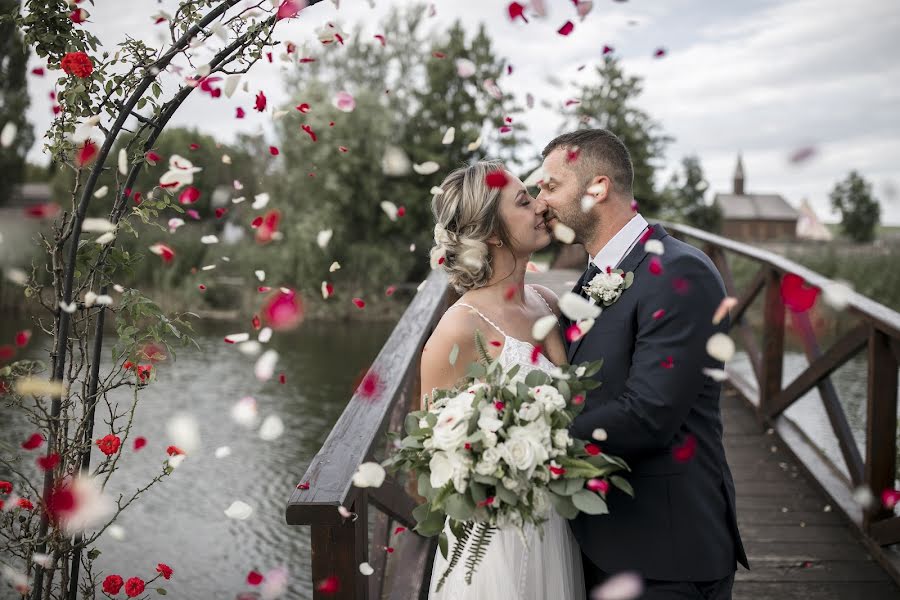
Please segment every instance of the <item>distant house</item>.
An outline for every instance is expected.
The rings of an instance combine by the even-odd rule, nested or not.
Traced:
[[[797,225],[797,237],[801,239],[817,241],[832,241],[834,237],[831,231],[819,219],[806,198],[801,203],[799,210],[800,215]]]
[[[720,208],[722,216],[721,233],[724,237],[742,241],[787,240],[796,239],[797,224],[800,213],[794,208],[779,194],[750,194],[745,192],[745,179],[742,161],[739,153],[734,178],[733,193],[717,193],[714,198],[714,203]]]
[[[49,202],[51,197],[51,186],[47,183],[24,183],[14,187],[8,200],[5,205],[9,207],[22,207],[43,204]]]

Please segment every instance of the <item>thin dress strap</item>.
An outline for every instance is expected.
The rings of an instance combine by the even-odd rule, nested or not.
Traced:
[[[509,337],[502,329],[482,313],[478,309],[471,305],[466,303],[458,302],[449,308],[462,307],[467,307],[471,309],[481,317],[485,321],[495,328],[499,333],[505,337]]]
[[[541,299],[550,312],[551,314],[555,315],[555,313],[546,300],[542,294],[535,289],[533,285],[529,284],[528,283],[528,287],[538,295]]]

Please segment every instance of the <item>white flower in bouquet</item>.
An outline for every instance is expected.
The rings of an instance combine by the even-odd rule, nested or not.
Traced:
[[[484,434],[483,445],[484,443],[485,448],[493,448],[497,445],[498,439],[497,434],[493,432],[487,431]]]
[[[555,461],[551,461],[550,466],[551,466],[550,477],[555,480],[560,478],[562,476],[560,472],[562,470],[560,465]],[[553,471],[556,470],[556,472]]]
[[[568,430],[564,429],[559,429],[554,432],[553,436],[553,440],[554,446],[561,449],[569,446],[574,442],[569,434]]]
[[[512,477],[507,476],[502,478],[501,482],[504,487],[509,490],[514,492],[519,490],[520,486],[520,481]]]
[[[475,468],[475,473],[482,475],[493,475],[497,468],[502,457],[500,451],[495,447],[491,447],[486,449],[482,452],[481,459],[477,464]]]
[[[457,492],[462,493],[466,491],[471,460],[458,452],[447,452],[439,451],[434,453],[429,464],[430,472],[430,483],[433,488],[440,488],[452,481]]]
[[[558,390],[551,386],[544,385],[530,389],[530,394],[537,402],[542,405],[547,413],[551,413],[566,408],[566,400]]]
[[[467,423],[468,417],[465,410],[461,406],[448,404],[441,412],[433,429],[432,440],[432,447],[439,450],[454,451],[464,444],[467,434]]]
[[[502,420],[499,418],[499,414],[495,406],[491,404],[487,404],[480,409],[480,416],[477,424],[480,429],[485,432],[495,432],[502,427]]]
[[[532,403],[525,403],[520,407],[518,415],[521,420],[532,422],[539,418],[541,414],[541,405],[537,401]]]
[[[550,478],[550,472],[545,468],[539,468],[535,470],[533,475],[533,479],[539,483],[545,484],[549,482]]]
[[[535,445],[523,436],[515,436],[511,435],[510,439],[498,446],[503,454],[503,459],[510,467],[524,471],[529,471],[535,467],[537,463],[537,455],[535,451]],[[522,428],[515,427],[510,429],[522,430]]]

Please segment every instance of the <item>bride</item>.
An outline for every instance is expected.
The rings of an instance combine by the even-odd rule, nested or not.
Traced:
[[[524,284],[526,265],[532,253],[546,247],[552,239],[545,223],[547,205],[530,197],[523,183],[496,161],[483,161],[451,172],[441,185],[442,193],[435,195],[431,205],[436,221],[432,264],[446,271],[450,283],[462,298],[447,310],[423,350],[421,365],[421,389],[450,388],[465,374],[468,365],[477,359],[473,332],[479,328],[488,343],[488,350],[507,369],[519,363],[522,373],[534,369],[549,370],[567,360],[561,332],[556,328],[540,345],[530,336],[535,320],[552,313],[559,317],[556,294],[542,286]],[[436,585],[449,564],[438,551],[435,557],[429,599],[508,600],[585,597],[581,553],[565,519],[551,509],[542,537],[533,525],[526,528],[525,542],[516,528],[501,529],[495,535],[470,585],[464,581],[464,569],[455,568],[439,592]],[[503,180],[499,173],[506,175],[503,187],[488,186],[486,178]],[[448,528],[444,528],[451,550],[456,540]],[[449,356],[458,353],[454,362]]]

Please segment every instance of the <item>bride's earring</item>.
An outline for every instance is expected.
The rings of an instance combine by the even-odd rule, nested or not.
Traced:
[[[497,245],[498,249],[500,247],[503,247],[503,242],[504,241],[500,240]]]

